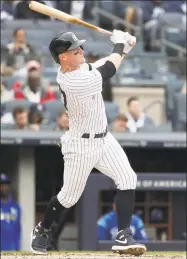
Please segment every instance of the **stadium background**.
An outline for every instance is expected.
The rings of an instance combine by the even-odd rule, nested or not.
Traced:
[[[132,96],[137,96],[144,112],[154,120],[154,126],[142,128],[135,133],[129,132],[113,133],[125,150],[139,178],[136,199],[135,212],[140,214],[144,222],[150,240],[148,246],[154,250],[184,250],[183,234],[186,228],[186,174],[187,170],[185,158],[186,144],[186,71],[186,26],[183,13],[174,8],[163,13],[154,18],[155,23],[150,28],[147,23],[151,20],[144,20],[145,1],[86,1],[81,15],[85,20],[109,30],[116,28],[129,31],[137,36],[137,45],[124,61],[115,77],[104,86],[103,94],[105,101],[108,119],[112,130],[112,124],[118,114],[125,114],[127,110],[126,100]],[[106,36],[79,26],[67,24],[63,22],[49,19],[29,12],[26,5],[27,1],[14,1],[18,2],[25,2],[22,7],[17,6],[17,17],[14,11],[14,18],[6,16],[2,19],[1,30],[1,98],[4,90],[15,92],[15,83],[24,84],[25,74],[5,71],[8,54],[7,44],[13,40],[12,33],[18,28],[23,28],[26,35],[26,40],[35,51],[30,60],[36,59],[41,65],[41,76],[50,81],[50,89],[56,100],[45,101],[40,106],[44,120],[37,128],[16,129],[13,122],[1,120],[1,164],[0,171],[7,174],[11,178],[12,184],[13,196],[21,206],[22,214],[22,250],[29,250],[28,236],[33,226],[42,216],[48,200],[58,191],[62,184],[63,172],[63,158],[57,145],[61,132],[54,129],[55,117],[62,106],[55,79],[57,68],[48,52],[48,44],[53,36],[62,31],[73,31],[80,37],[88,39],[84,47],[87,60],[92,61],[111,53],[112,45]],[[79,203],[72,210],[68,218],[68,222],[59,239],[58,249],[106,250],[110,248],[110,242],[98,243],[96,239],[96,219],[111,209],[115,188],[111,182],[99,173],[93,170],[86,189]],[[24,106],[29,110],[32,103],[27,100],[12,100],[1,99],[1,119],[6,115],[11,113],[16,106]],[[151,220],[151,213],[154,208],[161,212],[164,217],[157,221]],[[71,12],[66,1],[56,1],[57,7],[66,12]],[[128,21],[131,10],[134,14],[130,24],[126,23],[124,17]],[[29,60],[24,60],[26,67]],[[77,10],[77,15],[81,14]],[[10,61],[9,66],[13,66]]]

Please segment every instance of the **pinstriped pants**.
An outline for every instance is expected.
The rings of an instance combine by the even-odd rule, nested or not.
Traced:
[[[123,190],[132,189],[136,189],[137,177],[135,173],[131,167],[127,157],[124,151],[112,134],[108,132],[105,138],[91,139],[77,138],[66,135],[65,134],[61,140],[62,148],[62,153],[64,156],[64,183],[62,188],[57,197],[59,201],[64,207],[69,208],[76,204],[83,192],[88,178],[91,171],[94,167],[102,173],[113,179],[118,189]]]

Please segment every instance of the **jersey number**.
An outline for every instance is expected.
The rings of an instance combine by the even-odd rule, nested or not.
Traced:
[[[67,104],[67,100],[65,92],[61,89],[60,84],[59,86],[59,90],[63,97],[63,100],[62,100],[64,104],[65,109],[68,111]]]

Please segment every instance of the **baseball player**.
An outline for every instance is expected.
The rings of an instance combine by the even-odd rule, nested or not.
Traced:
[[[67,111],[69,118],[69,129],[61,138],[61,150],[64,157],[64,184],[58,195],[52,198],[49,202],[42,221],[33,229],[31,248],[34,253],[38,254],[47,253],[47,247],[50,237],[50,229],[52,222],[57,220],[60,213],[76,204],[83,192],[88,178],[91,171],[94,168],[113,179],[117,186],[116,203],[117,218],[119,231],[112,247],[112,251],[126,254],[137,255],[143,254],[146,250],[145,246],[136,242],[133,238],[130,226],[131,217],[133,212],[137,176],[131,167],[127,157],[121,146],[107,129],[107,121],[104,104],[102,96],[102,83],[114,76],[124,58],[134,46],[136,42],[136,38],[127,33],[115,29],[110,39],[114,44],[113,52],[109,56],[98,61],[92,64],[86,64],[84,55],[83,44],[87,40],[79,40],[74,33],[70,32],[63,33],[52,39],[49,48],[52,56],[56,63],[60,64],[57,76],[57,81],[64,105]]]

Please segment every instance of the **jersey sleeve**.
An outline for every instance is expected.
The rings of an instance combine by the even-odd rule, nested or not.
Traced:
[[[101,93],[102,89],[102,79],[101,75],[98,70],[94,69],[86,71],[84,71],[82,70],[74,76],[67,75],[66,80],[68,88],[81,100],[84,101],[88,99],[90,97],[97,94]]]

